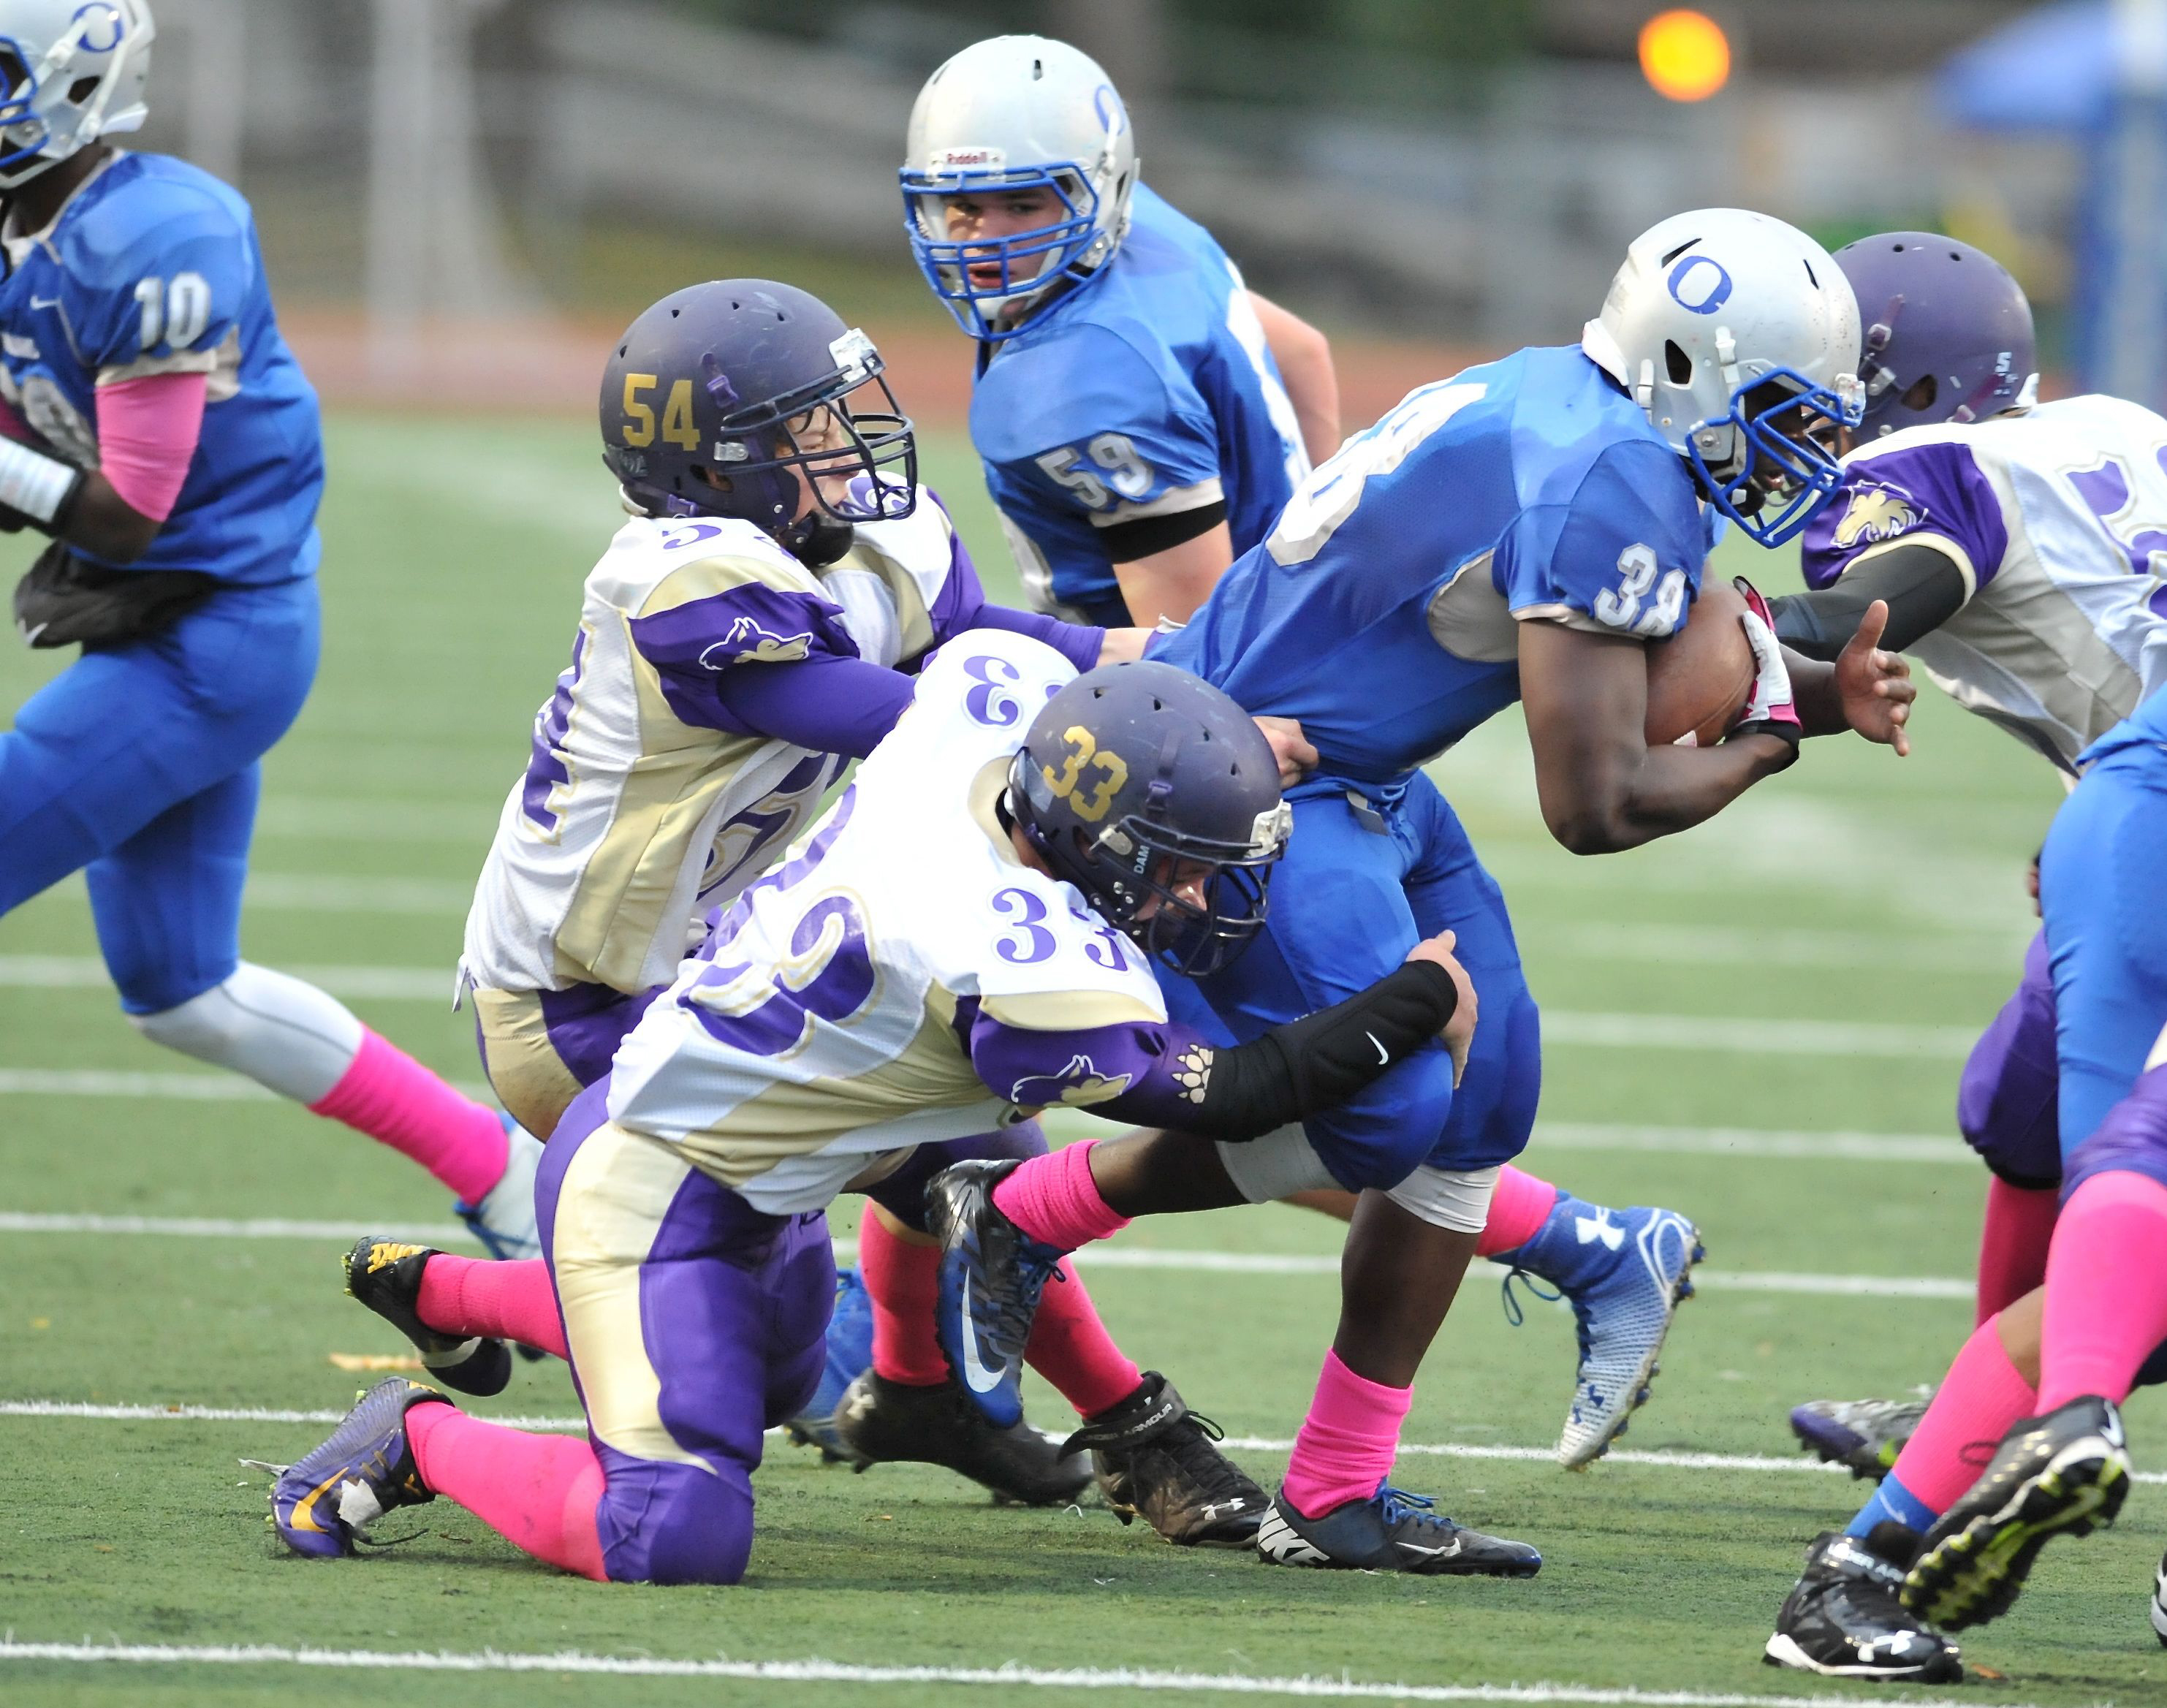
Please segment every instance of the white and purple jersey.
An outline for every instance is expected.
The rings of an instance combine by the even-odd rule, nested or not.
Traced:
[[[1844,484],[1804,535],[1802,568],[1809,587],[1828,587],[1852,566],[1903,544],[1927,544],[1952,560],[1965,580],[1966,602],[1953,617],[1909,648],[1931,680],[1968,708],[2005,726],[2073,775],[2080,752],[2125,717],[2167,676],[2167,418],[2132,402],[2093,394],[1974,423],[1905,430],[1861,448],[1846,459]]]
[[[912,517],[858,528],[851,551],[825,569],[809,569],[750,523],[722,517],[636,518],[624,524],[587,580],[570,663],[537,716],[529,763],[507,798],[467,923],[462,975],[479,989],[535,992],[596,984],[632,995],[667,982],[699,934],[698,919],[734,898],[809,820],[854,752],[866,752],[909,698],[908,683],[892,676],[954,634],[1017,616],[986,607],[971,562],[938,500],[923,490]],[[1094,662],[1099,634],[1024,617]],[[835,730],[818,746],[774,735],[778,722]]]

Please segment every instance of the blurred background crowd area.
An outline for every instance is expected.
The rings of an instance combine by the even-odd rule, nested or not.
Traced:
[[[812,288],[877,337],[914,411],[953,422],[968,402],[969,352],[911,267],[895,183],[907,114],[921,80],[951,51],[988,34],[1031,29],[1070,40],[1099,58],[1131,106],[1146,179],[1216,232],[1253,285],[1325,326],[1339,347],[1349,425],[1364,423],[1415,382],[1507,347],[1576,338],[1630,237],[1662,215],[1697,204],[1751,205],[1793,220],[1831,246],[1894,225],[1945,230],[2001,256],[2034,296],[2053,377],[2154,395],[2164,268],[2154,231],[2167,199],[2167,0],[1728,0],[1679,24],[1643,0],[158,0],[151,121],[138,146],[172,150],[237,183],[254,202],[281,314],[310,372],[331,399],[527,410],[588,407],[606,341],[654,296],[699,278],[763,273]]]

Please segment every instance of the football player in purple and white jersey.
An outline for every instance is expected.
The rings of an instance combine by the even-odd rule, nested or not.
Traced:
[[[1848,614],[1882,599],[1891,612],[1883,644],[1908,651],[1958,703],[2007,729],[2074,782],[2081,756],[2167,679],[2167,602],[2154,562],[2167,544],[2167,419],[2137,404],[2097,394],[2037,404],[2031,309],[2016,280],[1981,251],[1936,234],[1899,231],[1861,240],[1837,253],[1861,305],[1868,405],[1839,491],[1803,539],[1806,593],[1773,601],[1778,636],[1803,654],[1827,656]],[[1979,1265],[1977,1326],[1933,1403],[1815,1401],[1793,1413],[1793,1427],[1808,1448],[1884,1480],[1844,1535],[1820,1538],[1768,1644],[1770,1658],[1805,1669],[1931,1679],[1956,1668],[1954,1648],[1895,1605],[1895,1587],[1920,1537],[1968,1486],[1977,1469],[1962,1450],[2029,1414],[2038,1325],[2033,1292],[2043,1279],[2064,1169],[2059,1119],[2054,984],[2043,934],[2028,950],[2021,984],[1967,1061],[1959,1090],[1958,1125],[1992,1170]]]

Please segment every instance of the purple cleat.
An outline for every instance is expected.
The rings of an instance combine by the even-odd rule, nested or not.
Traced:
[[[367,1392],[325,1442],[278,1474],[272,1496],[275,1526],[288,1547],[304,1556],[331,1557],[353,1554],[358,1535],[387,1510],[428,1503],[437,1497],[421,1483],[404,1424],[406,1411],[417,1403],[447,1401],[438,1391],[403,1377],[392,1377]]]

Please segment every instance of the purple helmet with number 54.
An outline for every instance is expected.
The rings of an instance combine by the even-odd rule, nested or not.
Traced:
[[[873,343],[812,294],[773,280],[733,279],[698,284],[661,299],[638,316],[617,342],[606,367],[599,402],[605,461],[632,501],[650,515],[714,515],[750,521],[808,564],[830,563],[849,548],[853,524],[903,517],[915,507],[917,462],[912,423],[899,412]],[[878,387],[878,408],[856,413],[845,400],[866,385]]]
[[[2037,379],[2032,315],[2026,295],[2014,278],[1993,257],[1968,244],[1929,232],[1902,231],[1862,238],[1837,252],[1835,258],[1852,285],[1864,328],[1860,375],[1867,396],[1860,436],[1867,440],[1907,427],[1979,420],[2035,400]]]
[[[1034,719],[1011,766],[1006,806],[1032,847],[1059,878],[1074,885],[1102,916],[1174,970],[1197,977],[1220,969],[1246,947],[1264,921],[1269,871],[1283,851],[1290,825],[1273,751],[1251,717],[1225,692],[1170,665],[1147,660],[1099,666],[1060,688]]]

